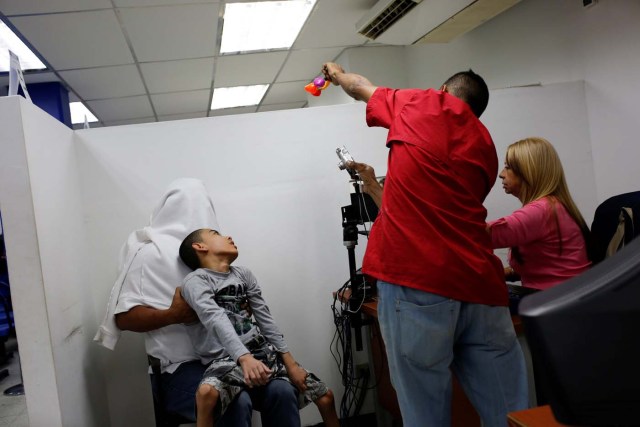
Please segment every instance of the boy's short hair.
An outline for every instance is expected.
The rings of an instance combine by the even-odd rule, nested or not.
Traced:
[[[196,250],[192,247],[194,243],[198,243],[202,241],[201,237],[201,233],[202,229],[198,229],[190,233],[183,241],[180,246],[179,251],[179,255],[181,259],[191,270],[195,270],[201,267],[200,260]]]
[[[457,73],[452,76],[444,83],[447,87],[449,93],[465,101],[470,106],[476,117],[480,117],[486,108],[489,100],[489,91],[487,86],[482,77],[475,73],[471,70]]]

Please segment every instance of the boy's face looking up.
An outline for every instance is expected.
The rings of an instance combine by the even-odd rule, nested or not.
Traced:
[[[233,239],[229,236],[222,236],[218,231],[211,229],[203,229],[200,234],[201,243],[194,243],[194,245],[203,245],[205,250],[209,253],[218,257],[232,257],[234,260],[238,255],[238,251]]]

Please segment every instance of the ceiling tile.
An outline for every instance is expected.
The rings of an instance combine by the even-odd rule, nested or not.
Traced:
[[[214,87],[230,87],[244,85],[250,85],[271,83],[280,69],[288,53],[287,51],[280,51],[276,52],[230,55],[218,57],[214,82]]]
[[[91,101],[87,102],[87,104],[101,121],[108,122],[133,118],[137,118],[153,116],[153,111],[147,95],[139,96]]]
[[[34,83],[50,82],[61,81],[54,73],[48,72],[41,72],[29,73],[27,72],[23,74],[27,84]],[[4,86],[9,85],[9,73],[0,73],[0,86]]]
[[[249,106],[245,107],[241,107],[225,109],[213,110],[210,111],[209,114],[210,117],[221,116],[241,114],[252,113],[256,112],[258,106]]]
[[[123,23],[131,42],[137,58],[140,62],[161,61],[177,59],[209,57],[215,55],[219,3],[211,4],[193,4],[178,6],[168,6],[119,9]]]
[[[182,120],[198,118],[205,118],[206,116],[206,112],[204,111],[202,112],[182,114],[170,115],[166,115],[160,116],[158,117],[159,121],[165,121]]]
[[[180,92],[150,95],[158,116],[191,113],[203,111],[208,111],[209,107],[210,90],[201,90],[197,91]]]
[[[79,96],[85,100],[105,99],[110,98],[140,95],[145,94],[145,90],[141,78],[135,65],[125,65],[121,66],[97,68],[78,70],[64,71],[60,73],[61,77],[76,91]]]
[[[295,102],[306,102],[308,93],[304,90],[304,86],[309,82],[306,80],[304,81],[282,83],[276,83],[271,86],[262,103],[265,104],[275,104]]]
[[[300,49],[361,45],[365,43],[368,39],[356,32],[356,24],[375,2],[371,0],[320,0],[295,42],[293,48]]]
[[[15,0],[0,0],[0,10],[6,16],[21,14],[28,14],[77,11],[85,10],[104,9],[111,9],[112,7],[110,0],[24,0],[17,1]]]
[[[214,58],[205,58],[203,59],[195,59],[175,61],[144,63],[140,66],[145,82],[150,93],[157,93],[194,90],[201,89],[210,89],[213,75],[213,70]]]
[[[278,82],[282,82],[298,80],[306,80],[311,81],[319,74],[323,63],[333,61],[342,52],[343,48],[324,48],[322,49],[302,50],[292,51],[277,79]]]
[[[275,104],[261,105],[258,109],[259,112],[275,111],[279,110],[296,109],[304,107],[307,101],[303,102],[295,102],[291,103]]]
[[[29,16],[11,18],[11,22],[15,25],[22,34],[47,61],[57,70],[126,64],[134,62],[130,51],[113,10],[83,12]]]

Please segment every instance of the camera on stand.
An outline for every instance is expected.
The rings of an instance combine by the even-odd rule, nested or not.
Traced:
[[[375,287],[356,266],[355,249],[360,234],[368,236],[369,230],[360,230],[360,226],[374,221],[378,213],[378,209],[373,200],[369,195],[361,191],[358,176],[355,170],[348,168],[347,162],[354,161],[352,157],[345,147],[335,149],[340,161],[338,165],[341,170],[347,170],[352,178],[350,182],[353,186],[353,190],[350,194],[351,204],[342,207],[343,244],[347,248],[350,276],[348,292],[343,292],[348,295],[348,310],[351,315],[351,325],[356,331],[356,350],[362,350],[362,341],[361,328],[364,324],[360,312],[363,303],[375,295]]]

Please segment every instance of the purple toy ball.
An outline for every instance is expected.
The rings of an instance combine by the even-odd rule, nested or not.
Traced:
[[[319,76],[320,77],[316,77],[313,81],[314,86],[318,87],[319,88],[323,87],[325,84],[325,80],[324,78]]]

